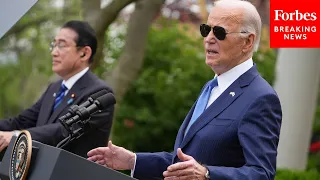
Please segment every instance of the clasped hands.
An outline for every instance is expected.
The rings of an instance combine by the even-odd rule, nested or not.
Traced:
[[[107,147],[102,147],[96,148],[88,152],[88,160],[93,161],[101,165],[117,170],[134,170],[136,154],[122,147],[117,146],[113,144],[110,140]],[[200,165],[193,157],[183,153],[181,149],[178,147],[177,156],[182,161],[168,166],[167,170],[163,172],[164,179],[167,180],[205,180],[205,174],[207,170],[204,166]]]

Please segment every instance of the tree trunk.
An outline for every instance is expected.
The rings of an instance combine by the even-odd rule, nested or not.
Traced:
[[[117,17],[120,11],[129,4],[139,0],[114,0],[108,5],[102,9],[101,8],[101,1],[99,0],[82,0],[82,5],[84,20],[88,22],[95,29],[98,41],[98,45],[96,54],[95,56],[93,66],[92,64],[91,69],[93,69],[98,66],[103,59],[104,57],[104,53],[103,53],[105,38],[105,33],[109,26]]]
[[[118,61],[116,66],[112,71],[110,76],[106,77],[107,82],[109,83],[114,90],[117,102],[120,102],[122,98],[125,94],[130,85],[136,78],[143,64],[143,60],[147,36],[148,32],[153,20],[158,13],[161,7],[165,0],[142,0],[136,3],[135,11],[133,13],[129,21],[128,28],[125,40],[126,44],[125,44],[123,52]]]
[[[207,20],[208,16],[208,11],[206,5],[206,0],[199,0],[198,2],[199,8],[200,6],[201,17],[201,21],[205,22]]]

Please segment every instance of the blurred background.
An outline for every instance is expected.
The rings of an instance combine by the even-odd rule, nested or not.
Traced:
[[[207,80],[213,78],[214,74],[206,65],[202,38],[199,32],[199,25],[205,22],[211,9],[213,0],[69,0],[39,0],[5,35],[0,41],[0,115],[1,119],[19,114],[22,110],[32,105],[39,97],[50,82],[57,79],[51,69],[52,64],[49,45],[62,25],[68,20],[77,19],[88,21],[95,28],[99,42],[99,47],[92,70],[113,88],[117,99],[117,103],[111,138],[113,143],[135,151],[172,151],[178,129],[192,105],[198,96],[201,88]],[[257,8],[262,18],[263,23],[262,38],[259,51],[255,53],[253,59],[257,66],[260,73],[279,93],[284,110],[284,116],[279,147],[278,171],[276,179],[320,179],[320,100],[318,100],[319,88],[319,62],[318,49],[309,51],[300,49],[271,49],[269,45],[269,0],[251,0]],[[309,74],[308,81],[295,81],[292,77],[303,74]],[[291,91],[298,84],[311,83],[298,86],[302,91]],[[295,61],[297,54],[306,58]],[[292,102],[297,96],[303,99],[298,102]],[[297,62],[309,63],[309,67],[302,65]]]

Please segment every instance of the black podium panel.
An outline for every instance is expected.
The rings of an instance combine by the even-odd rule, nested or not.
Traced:
[[[27,178],[29,180],[101,180],[134,180],[134,178],[114,170],[105,167],[90,161],[84,158],[66,151],[62,149],[46,145],[36,141],[32,141],[32,156]],[[0,176],[1,180],[10,180],[9,175],[10,158],[15,139],[14,137],[10,143],[5,153],[0,166]]]

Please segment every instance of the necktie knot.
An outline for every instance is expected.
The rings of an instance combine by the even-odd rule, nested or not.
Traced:
[[[215,78],[209,82],[209,84],[211,91],[214,87],[218,86],[218,83],[217,78]]]
[[[60,91],[61,92],[65,92],[68,88],[63,84],[61,84]]]

